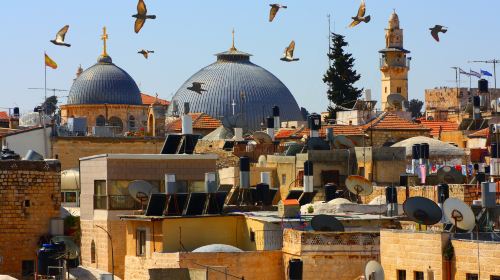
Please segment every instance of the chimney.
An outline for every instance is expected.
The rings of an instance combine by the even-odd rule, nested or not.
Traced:
[[[393,186],[388,186],[390,187],[386,187],[385,192],[387,210],[386,214],[388,217],[397,216],[398,214],[397,192],[397,188]]]
[[[308,160],[304,162],[304,169],[303,188],[303,192],[306,193],[312,193],[314,189],[313,182],[313,162]]]
[[[205,173],[205,192],[208,193],[216,193],[217,191],[216,173],[214,172],[209,172]]]
[[[281,125],[280,120],[280,110],[278,106],[276,105],[272,107],[273,116],[274,120],[274,127],[276,132],[280,129]]]
[[[248,157],[244,156],[240,158],[240,188],[243,189],[249,189],[250,187],[250,160]]]
[[[165,174],[165,193],[168,194],[173,194],[177,193],[176,181],[176,177],[175,174]]]
[[[243,141],[243,129],[241,128],[234,128],[234,140],[239,141]]]
[[[193,134],[192,122],[192,118],[190,114],[189,116],[189,109],[190,111],[189,103],[185,102],[187,103],[184,103],[184,113],[181,117],[182,127],[182,134],[187,135]]]
[[[275,121],[273,117],[269,117],[266,119],[267,127],[266,131],[273,141],[274,141],[275,130],[274,129],[274,123]]]
[[[310,138],[320,137],[319,136],[319,132],[321,128],[321,116],[315,113],[312,114],[308,116],[308,126],[310,130]]]

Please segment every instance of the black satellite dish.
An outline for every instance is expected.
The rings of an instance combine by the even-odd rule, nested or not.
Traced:
[[[408,199],[404,202],[403,207],[404,211],[409,218],[420,225],[432,225],[437,223],[441,220],[442,216],[442,211],[440,207],[435,203],[431,200],[424,197],[412,197]]]
[[[330,215],[317,215],[312,218],[310,223],[313,230],[318,231],[324,231],[341,232],[345,231],[343,224],[337,219],[334,217]]]

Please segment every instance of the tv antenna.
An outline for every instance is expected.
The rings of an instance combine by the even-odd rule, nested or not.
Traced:
[[[60,89],[54,88],[47,88],[47,91],[51,91],[53,92],[53,96],[57,96],[56,93],[57,92],[69,92],[69,90]],[[45,90],[45,88],[27,88],[30,90]],[[67,97],[67,95],[63,96],[60,97]]]

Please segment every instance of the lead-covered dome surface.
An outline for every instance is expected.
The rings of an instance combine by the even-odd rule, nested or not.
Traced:
[[[272,115],[272,106],[277,105],[280,110],[280,121],[303,120],[298,104],[289,90],[280,80],[267,70],[250,62],[250,54],[238,51],[233,47],[229,51],[218,54],[216,62],[203,68],[188,79],[180,88],[172,99],[173,106],[169,106],[168,114],[172,114],[172,110],[178,109],[177,113],[182,114],[184,109],[183,103],[190,102],[190,112],[203,112],[215,118],[228,117],[233,116],[233,108],[236,115],[241,112],[242,120],[248,130],[256,130],[260,128],[264,118]],[[201,86],[208,91],[199,94],[187,89],[194,82],[205,83]]]
[[[142,105],[140,91],[137,85],[131,76],[125,71],[113,63],[111,57],[107,56],[101,56],[96,64],[83,71],[75,80],[70,90],[67,104],[119,104]]]
[[[206,253],[211,252],[209,253],[220,252],[224,252],[228,253],[237,252],[242,252],[244,251],[234,246],[223,244],[209,244],[211,245],[206,245],[198,248],[192,251],[192,252],[197,253]]]

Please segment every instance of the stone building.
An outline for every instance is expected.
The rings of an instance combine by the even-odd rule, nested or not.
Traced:
[[[403,48],[403,31],[400,27],[399,16],[394,12],[390,17],[388,27],[385,31],[386,47],[378,52],[381,53],[380,64],[380,70],[382,73],[382,110],[401,110],[403,106],[395,107],[388,103],[388,99],[389,95],[394,94],[401,96],[401,100],[408,101],[408,72],[410,69],[410,58],[406,57],[409,51]]]
[[[47,160],[45,161],[0,161],[0,265],[0,274],[6,274],[19,279],[33,279],[37,257],[36,253],[42,242],[46,243],[52,232],[51,228],[52,220],[59,217],[61,203],[60,198],[60,163],[56,160]]]
[[[141,210],[141,205],[129,194],[128,185],[133,180],[145,180],[154,186],[160,191],[164,193],[165,174],[175,174],[178,186],[188,191],[196,191],[203,187],[205,172],[216,172],[216,156],[212,155],[188,154],[103,154],[80,159],[80,173],[81,187],[80,204],[82,236],[81,240],[82,248],[81,252],[83,265],[110,272],[112,267],[111,252],[111,246],[114,252],[114,268],[116,275],[123,279],[125,268],[126,242],[126,223],[118,219],[120,215],[132,214],[137,210]],[[105,230],[111,234],[113,241],[110,242]]]

